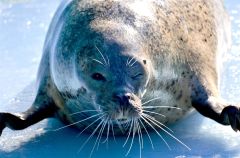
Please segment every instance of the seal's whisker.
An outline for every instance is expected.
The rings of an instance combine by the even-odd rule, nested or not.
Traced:
[[[110,66],[110,61],[107,55],[106,54],[107,61],[107,65]]]
[[[134,65],[130,67],[132,68],[130,69],[135,69],[133,68],[138,67],[138,65]]]
[[[142,144],[140,132],[141,130],[138,123],[137,124],[137,131],[138,135],[139,147],[139,151],[140,155],[139,153],[140,157],[141,158],[142,156],[142,145],[144,144]]]
[[[131,132],[131,131],[133,127],[133,120],[131,120],[131,124],[129,129],[127,138],[124,144],[123,145],[124,148],[127,143],[129,139]]]
[[[133,132],[132,130],[133,135],[132,133],[132,138],[130,146],[128,151],[125,156],[129,156],[128,155],[130,152],[132,148],[134,139],[135,138],[136,130],[137,130],[136,127],[136,120],[133,120],[133,130],[132,128]]]
[[[108,116],[107,121],[107,127],[108,125],[107,130],[107,134],[106,139],[101,143],[106,143],[107,141],[107,149],[108,147],[108,142],[110,129],[110,121]]]
[[[100,136],[97,147],[97,151],[99,149],[100,141],[101,143],[102,135],[103,133],[105,128],[108,121],[106,119],[105,122],[104,122],[102,127],[100,131]]]
[[[94,102],[95,107],[99,108],[96,110],[100,110],[102,106],[103,105],[98,104]]]
[[[150,102],[157,100],[162,99],[162,97],[158,97],[151,99],[143,103],[142,102],[142,106],[149,103]]]
[[[91,116],[79,121],[77,121],[73,123],[59,128],[52,131],[58,131],[65,128],[69,127],[82,122],[90,119],[100,115],[103,115],[103,113],[99,113],[95,115],[93,115]]]
[[[75,112],[71,114],[70,115],[70,116],[82,113],[89,112],[99,112],[99,110],[85,110],[83,111]]]
[[[77,136],[78,137],[86,130],[90,127],[95,123],[104,117],[104,116],[105,115],[101,116],[94,121],[82,130]]]
[[[151,119],[150,117],[144,117],[147,119],[151,122],[162,130],[174,139],[185,147],[189,150],[191,150],[189,147],[177,138],[166,130],[160,126],[152,120]]]
[[[104,121],[99,125],[101,125],[100,132],[98,134],[93,147],[92,148],[91,152],[90,153],[90,158],[91,158],[94,151],[97,143],[99,142],[101,138],[100,139],[101,135],[100,137],[101,133],[101,131],[103,127]]]
[[[95,47],[100,54],[104,62],[105,67],[107,64],[107,62],[104,56],[97,46],[95,44]]]
[[[108,124],[107,135],[106,139],[107,143],[107,150],[109,146],[109,139],[110,125],[110,121],[108,119]]]
[[[144,148],[143,137],[141,127],[138,121],[140,120],[139,118],[137,122],[139,127],[140,132],[140,136],[142,145],[142,150]]]
[[[133,59],[134,59],[134,55],[128,62],[127,65],[130,65]]]
[[[151,144],[153,150],[154,150],[154,146],[151,138],[148,131],[147,130],[145,126],[141,120],[140,118],[139,120],[140,124],[142,125],[148,137]]]
[[[105,120],[102,120],[95,129],[85,142],[83,144],[80,148],[78,152],[80,152],[83,148],[93,136],[97,131],[104,121]],[[90,157],[91,157],[91,156],[90,155]]]
[[[143,108],[143,112],[155,114],[166,118],[166,116],[162,114],[157,113],[152,111],[144,110]]]
[[[129,64],[129,56],[126,63],[126,66],[130,65]]]
[[[161,126],[165,127],[166,129],[173,133],[175,132],[173,131],[168,127],[159,121],[157,120],[153,117],[147,114],[142,114],[146,117],[148,117],[153,121]]]
[[[136,58],[135,61],[129,66],[131,67],[137,62]]]
[[[169,149],[170,151],[171,149],[171,148],[164,138],[162,136],[150,122],[146,119],[145,119],[143,115],[139,116],[152,128],[163,141]]]
[[[113,137],[115,142],[116,142],[115,134],[113,126],[113,123],[111,121],[111,128]]]
[[[131,121],[127,122],[125,125],[124,123],[124,128],[125,130],[128,129],[131,123]]]
[[[95,148],[97,144],[97,151],[99,147],[99,146],[102,136],[104,130],[107,122],[105,119],[101,124],[101,128],[98,134],[97,138],[91,151],[90,157],[91,157],[95,149]]]
[[[146,109],[159,108],[168,108],[173,109],[182,110],[182,109],[178,107],[168,106],[145,106],[141,108]]]
[[[116,120],[116,122],[121,132],[124,133],[124,131],[121,124],[120,124],[118,120]]]
[[[141,128],[137,118],[136,120],[136,125],[138,134],[141,141],[140,140],[141,144],[140,142],[140,148],[143,149],[143,142],[141,138],[142,138],[141,135]]]
[[[100,61],[96,59],[92,59],[92,60],[97,62],[105,66],[107,65],[104,64]]]

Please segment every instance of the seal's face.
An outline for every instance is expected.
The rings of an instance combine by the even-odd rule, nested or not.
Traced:
[[[149,73],[146,59],[143,59],[140,57],[133,56],[132,54],[142,54],[133,51],[141,51],[138,49],[133,49],[129,47],[123,46],[115,41],[107,41],[102,45],[96,44],[87,48],[87,52],[82,53],[87,61],[85,64],[84,61],[80,59],[83,55],[79,55],[77,59],[77,70],[78,76],[84,83],[85,87],[88,91],[88,95],[92,95],[92,103],[95,109],[105,114],[105,118],[112,120],[114,122],[122,124],[122,123],[126,123],[134,119],[139,118],[142,112],[141,98],[142,98],[145,92],[145,88],[148,82],[149,78]]]
[[[59,91],[62,95],[64,100],[64,105],[63,110],[67,115],[71,116],[70,122],[75,122],[81,120],[82,115],[94,116],[94,113],[81,113],[81,115],[68,115],[80,111],[95,110],[95,112],[103,114],[105,119],[112,120],[110,122],[125,123],[135,118],[140,117],[142,110],[141,99],[143,96],[150,77],[149,68],[150,63],[148,57],[145,46],[142,42],[140,35],[132,26],[107,19],[103,20],[97,19],[93,20],[84,14],[80,13],[77,16],[71,17],[69,22],[62,25],[59,29],[59,34],[52,53],[51,54],[51,74],[55,84]],[[83,18],[88,18],[87,23],[83,23]]]

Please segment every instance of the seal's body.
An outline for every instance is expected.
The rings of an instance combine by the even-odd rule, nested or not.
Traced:
[[[174,122],[182,117],[194,107],[203,115],[225,125],[231,125],[234,130],[240,130],[239,111],[238,106],[230,106],[220,101],[218,90],[218,78],[221,54],[225,53],[230,44],[229,35],[229,20],[221,1],[217,0],[145,0],[141,1],[135,0],[126,1],[112,0],[101,1],[95,0],[71,0],[61,4],[52,22],[46,38],[43,56],[41,62],[38,75],[38,92],[32,107],[27,111],[18,116],[8,113],[0,113],[1,128],[23,129],[47,117],[57,116],[71,126],[73,125],[84,131],[105,133],[109,134],[111,128],[114,134],[124,134],[129,131],[145,130],[168,123]]]

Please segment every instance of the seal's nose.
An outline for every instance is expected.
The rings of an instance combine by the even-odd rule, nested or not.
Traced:
[[[121,105],[119,106],[126,106],[130,105],[130,101],[132,98],[130,93],[114,93],[112,97],[114,102],[115,102],[119,104]]]

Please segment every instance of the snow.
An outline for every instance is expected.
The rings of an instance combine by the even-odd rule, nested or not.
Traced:
[[[0,111],[19,112],[26,110],[31,104],[34,97],[34,84],[32,83],[35,79],[37,70],[41,56],[41,52],[44,40],[49,23],[60,1],[61,0],[53,0],[49,1],[45,0],[0,0],[0,7],[0,88]],[[143,158],[170,158],[174,157],[179,158],[240,158],[240,134],[233,131],[230,127],[220,125],[209,119],[203,117],[199,114],[194,112],[175,124],[168,126],[174,131],[174,135],[192,149],[190,151],[164,132],[160,132],[169,144],[171,151],[155,132],[150,134],[154,145],[154,151],[147,135],[144,135],[144,147],[141,154]],[[52,157],[65,158],[75,158],[79,157],[84,158],[89,158],[96,139],[95,135],[80,151],[80,149],[83,143],[88,139],[89,135],[85,134],[79,135],[79,131],[71,128],[66,128],[59,131],[53,131],[64,125],[56,119],[47,119],[22,131],[12,131],[6,128],[0,138],[0,158],[44,158]],[[237,0],[229,0],[225,2],[232,20],[233,40],[233,48],[229,54],[224,66],[222,77],[221,93],[223,98],[233,103],[240,102],[239,96],[240,92],[240,29],[239,25],[240,17],[240,2]],[[92,158],[124,158],[130,146],[131,139],[123,149],[125,138],[119,137],[115,140],[111,137],[108,143],[103,143],[104,137],[101,141],[98,148],[93,151]],[[130,158],[140,158],[140,154],[138,138],[136,137],[131,152],[125,157]]]

